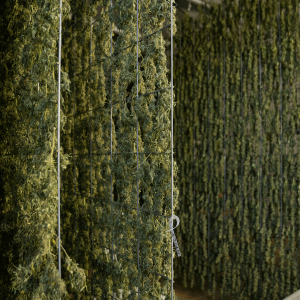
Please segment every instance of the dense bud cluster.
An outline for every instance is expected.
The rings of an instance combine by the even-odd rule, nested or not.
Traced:
[[[2,299],[92,299],[107,299],[114,294],[121,299],[137,299],[136,287],[141,299],[159,299],[163,295],[170,299],[170,280],[164,278],[171,278],[171,236],[168,230],[168,217],[173,214],[171,203],[171,164],[170,121],[171,99],[170,83],[167,77],[165,42],[160,29],[165,21],[170,22],[170,1],[154,0],[139,1],[139,30],[138,75],[137,70],[137,18],[136,1],[127,0],[111,3],[107,1],[63,1],[62,43],[61,120],[61,211],[62,277],[58,273],[57,199],[57,92],[59,1],[23,1],[8,5],[9,14],[7,18],[11,30],[12,44],[3,57],[6,67],[10,67],[10,77],[4,77],[3,108],[1,126],[14,128],[1,143],[1,178],[3,182],[1,194],[1,260],[5,262],[0,281],[6,288]],[[174,208],[176,205],[178,192],[174,187]],[[117,37],[111,31],[116,25],[119,31]],[[6,276],[12,278],[13,292]],[[3,238],[12,235],[7,243]]]
[[[194,21],[186,16],[179,27],[176,46],[178,50],[175,60],[175,83],[177,104],[175,110],[175,137],[179,176],[180,202],[177,214],[181,220],[178,237],[182,258],[176,262],[175,274],[183,279],[185,285],[208,287],[209,293],[216,299],[282,299],[299,289],[300,277],[298,261],[300,242],[298,233],[300,208],[298,191],[300,175],[299,126],[299,97],[298,92],[300,52],[299,33],[299,2],[292,0],[253,0],[231,1],[224,0],[221,4],[199,5],[199,17]]]

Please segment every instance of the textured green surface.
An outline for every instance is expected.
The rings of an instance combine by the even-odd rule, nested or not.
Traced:
[[[1,178],[3,191],[1,195],[1,256],[2,266],[0,283],[4,288],[3,299],[50,299],[71,298],[90,299],[92,295],[99,299],[107,299],[121,288],[123,299],[137,299],[135,288],[139,287],[140,299],[159,299],[162,294],[170,300],[170,283],[155,273],[171,278],[171,239],[168,230],[168,219],[154,214],[172,215],[171,207],[170,84],[167,78],[165,43],[160,31],[139,43],[139,95],[166,88],[153,94],[136,98],[136,4],[132,1],[122,1],[110,9],[110,2],[64,1],[63,6],[61,109],[61,166],[62,280],[59,276],[57,265],[57,129],[57,60],[59,12],[59,1],[33,1],[7,2],[7,9],[10,13],[1,25],[4,29],[11,27],[7,39],[10,43],[8,48],[3,47],[5,65],[1,73],[3,77],[3,109],[1,113],[1,133],[5,138],[1,140]],[[139,1],[139,24],[141,37],[150,34],[162,27],[166,17],[170,21],[170,3],[163,1]],[[112,58],[110,51],[110,30],[115,23],[121,30],[118,37],[114,38]],[[139,128],[139,160],[137,172],[137,155],[136,132],[137,120]],[[91,16],[96,17],[98,4],[102,7],[101,15],[91,27]],[[143,267],[137,268],[137,237],[139,241],[139,262]],[[176,206],[178,191],[174,188],[174,206]],[[111,157],[111,112],[112,116],[112,162]],[[137,192],[141,210],[137,213]],[[116,259],[112,260],[112,245],[114,254]]]
[[[68,113],[67,132],[64,139],[64,147],[73,154],[73,160],[64,175],[64,204],[66,213],[63,233],[74,257],[86,271],[90,270],[91,280],[82,296],[89,298],[93,294],[97,297],[110,297],[114,291],[118,296],[121,288],[123,299],[136,299],[135,287],[139,287],[140,298],[146,299],[159,298],[161,294],[170,296],[170,283],[156,275],[153,271],[170,278],[170,236],[166,235],[167,219],[142,212],[137,215],[137,179],[139,183],[139,203],[140,209],[166,215],[171,215],[170,182],[171,177],[170,160],[170,91],[166,90],[136,99],[136,17],[136,9],[133,2],[123,1],[108,10],[104,8],[111,3],[105,3],[102,13],[92,29],[92,56],[89,62],[90,44],[90,17],[94,13],[89,11],[88,6],[79,7],[76,3],[76,18],[64,26],[69,29],[65,39],[67,55],[63,60],[70,76],[73,95],[67,99]],[[166,76],[166,60],[164,42],[160,32],[139,43],[139,95],[170,86]],[[153,3],[140,1],[139,26],[143,35],[147,35],[162,27],[161,23],[169,14],[169,4],[161,2]],[[121,30],[118,36],[114,38],[112,51],[115,55],[111,58],[110,40],[111,20]],[[137,173],[136,146],[136,134],[137,116],[139,120],[139,169]],[[144,267],[137,269],[137,235],[139,240],[139,263]],[[112,112],[112,159],[111,156],[111,135],[110,120]],[[75,59],[75,77],[71,75],[74,71],[74,57]],[[112,246],[115,259],[112,263]],[[74,33],[75,25],[76,43],[73,37]],[[75,116],[72,116],[75,102]],[[111,200],[111,187],[114,195]],[[92,188],[89,182],[92,176]],[[175,189],[175,205],[177,192]]]
[[[176,276],[183,279],[185,285],[208,287],[211,294],[215,295],[217,288],[221,289],[221,299],[282,299],[298,289],[300,284],[298,261],[299,243],[299,162],[300,157],[298,145],[299,111],[298,89],[299,75],[299,34],[298,1],[289,0],[281,1],[280,18],[278,1],[264,1],[244,0],[237,4],[233,1],[223,1],[222,5],[208,7],[200,6],[199,17],[194,23],[187,16],[182,23],[181,50],[177,52],[175,60],[175,81],[177,105],[175,111],[175,142],[179,171],[180,204],[177,213],[181,220],[178,237],[182,258],[176,261]],[[180,49],[180,37],[178,36],[176,49]],[[283,105],[281,118],[281,99]],[[281,144],[281,125],[283,132]]]
[[[7,151],[10,155],[4,158],[0,156],[0,220],[4,221],[0,231],[0,266],[7,266],[12,263],[16,264],[18,261],[18,246],[13,241],[13,237],[16,233],[17,227],[17,212],[14,208],[14,204],[9,201],[12,195],[7,182],[10,182],[11,187],[15,186],[14,176],[13,175],[16,170],[16,166],[14,163],[16,152],[13,146],[12,139],[13,134],[16,134],[16,120],[17,118],[15,106],[13,84],[11,80],[17,74],[11,68],[13,58],[11,54],[13,41],[17,36],[17,32],[16,28],[20,28],[20,22],[13,27],[11,25],[8,31],[9,21],[12,16],[10,14],[12,4],[8,1],[2,1],[0,5],[1,17],[1,35],[0,39],[1,55],[0,74],[1,78],[0,83],[1,88],[0,99],[0,140],[1,154]],[[0,282],[1,288],[0,299],[10,299],[11,274],[9,273],[7,268],[1,268],[0,273]],[[23,17],[29,14],[25,9]],[[21,17],[20,21],[25,21]]]

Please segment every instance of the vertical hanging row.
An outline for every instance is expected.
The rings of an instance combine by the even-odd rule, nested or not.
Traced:
[[[182,40],[183,50],[175,56],[175,64],[180,67],[174,72],[177,80],[181,79],[182,85],[176,91],[178,102],[175,111],[175,143],[178,153],[180,193],[180,208],[177,212],[181,219],[179,242],[183,253],[181,261],[176,261],[176,269],[184,284],[197,285],[207,289],[214,299],[282,299],[297,290],[299,237],[296,232],[298,226],[297,211],[299,207],[297,183],[299,179],[298,165],[299,157],[298,140],[299,116],[297,84],[299,77],[299,62],[297,50],[299,46],[299,6],[294,0],[243,0],[238,3],[224,0],[220,5],[208,4],[199,6],[199,15],[194,29],[191,18],[185,16],[183,23],[183,35],[177,41],[177,48]],[[196,51],[194,77],[192,70],[193,47],[194,43]],[[194,108],[193,124],[188,124],[190,108]],[[192,44],[193,31],[197,32],[196,39]],[[194,125],[196,135],[191,135]],[[196,199],[191,188],[195,187]],[[197,171],[193,177],[194,165]]]
[[[9,182],[6,187],[12,207],[6,221],[13,216],[16,220],[18,229],[13,242],[20,246],[17,252],[20,258],[13,272],[13,289],[28,298],[33,299],[49,298],[58,300],[66,297],[77,299],[103,298],[142,299],[159,299],[163,295],[166,300],[173,299],[173,255],[168,220],[177,204],[178,191],[175,185],[177,168],[173,158],[173,82],[167,79],[166,49],[162,31],[166,29],[171,36],[176,33],[175,18],[175,9],[173,1],[151,0],[136,1],[126,0],[114,3],[108,0],[83,1],[68,0],[51,2],[47,1],[27,4],[22,13],[28,19],[19,27],[20,4],[13,4],[10,26],[21,32],[14,42],[11,52],[14,56],[13,68],[19,75],[12,81],[17,87],[15,108],[24,119],[17,124],[20,141],[14,140],[14,145],[23,145],[16,148],[16,177],[20,182],[15,190]]]
[[[104,2],[102,10],[102,18],[93,20],[97,13],[96,7],[100,2],[94,2],[92,6],[75,1],[71,2],[72,14],[72,20],[65,20],[63,59],[63,66],[71,76],[72,94],[66,94],[67,130],[63,135],[64,147],[72,156],[72,164],[66,171],[65,180],[63,184],[66,192],[63,209],[63,214],[65,230],[68,234],[66,238],[66,246],[72,256],[83,268],[87,277],[86,288],[76,295],[71,282],[68,288],[70,295],[83,298],[100,297],[109,281],[109,277],[103,268],[107,267],[104,262],[108,259],[103,245],[107,239],[103,224],[99,223],[99,219],[105,220],[108,208],[102,205],[105,198],[110,196],[110,176],[108,169],[110,158],[110,131],[108,127],[110,123],[109,110],[107,110],[106,86],[103,61],[105,56],[111,51],[108,45],[110,38],[110,24],[106,8],[108,4]]]
[[[247,131],[246,124],[244,121],[245,111],[247,108],[246,104],[244,100],[246,92],[244,83],[245,81],[244,75],[245,71],[245,35],[243,31],[244,26],[244,1],[240,1],[239,4],[238,33],[239,39],[238,37],[239,46],[237,50],[239,53],[239,57],[240,67],[239,76],[237,79],[239,91],[237,102],[238,103],[237,108],[241,109],[236,113],[240,115],[239,125],[237,129],[237,156],[240,164],[237,171],[239,183],[240,195],[238,202],[237,210],[235,211],[235,215],[237,222],[237,237],[236,235],[237,245],[235,255],[236,286],[234,292],[236,298],[239,294],[244,300],[242,292],[244,279],[242,275],[244,274],[243,259],[245,251],[245,241],[243,237],[245,221],[244,214],[244,208],[248,199],[245,194],[244,175],[245,147],[245,136]]]
[[[191,166],[189,170],[187,170],[190,175],[188,179],[188,184],[192,184],[192,189],[190,189],[190,196],[193,201],[190,202],[190,210],[191,212],[188,224],[189,228],[195,236],[191,234],[188,235],[188,240],[189,250],[193,258],[189,263],[189,268],[187,269],[188,275],[187,279],[191,286],[193,285],[196,279],[197,284],[204,284],[205,282],[206,273],[204,272],[200,278],[196,278],[189,275],[194,273],[195,266],[194,262],[197,262],[197,265],[205,266],[207,254],[206,242],[201,245],[201,251],[202,255],[198,257],[194,255],[199,246],[199,242],[206,233],[205,228],[207,228],[206,223],[207,217],[204,211],[199,211],[199,208],[197,204],[197,199],[199,195],[199,183],[197,179],[203,176],[206,168],[203,171],[201,167],[201,157],[200,153],[206,152],[206,148],[202,148],[196,137],[205,132],[206,118],[206,114],[202,113],[208,108],[203,105],[203,103],[200,106],[198,101],[188,101],[187,106],[192,117],[187,125],[191,138],[187,149],[191,156]],[[191,99],[198,99],[202,93],[205,97],[207,94],[207,85],[206,81],[201,81],[202,85],[199,87],[199,82],[197,77],[195,77],[196,71],[198,69],[204,77],[206,66],[206,60],[202,59],[202,56],[205,52],[205,47],[199,47],[199,42],[201,43],[205,40],[204,31],[197,30],[199,20],[192,20],[191,45],[192,54],[186,54],[191,56],[187,66],[191,68],[191,82],[190,80]],[[196,44],[196,37],[200,37]],[[195,64],[197,60],[199,64]]]
[[[19,222],[21,219],[17,209],[22,200],[28,198],[26,185],[21,184],[27,174],[27,162],[30,156],[26,150],[28,145],[24,144],[24,135],[28,137],[27,132],[28,128],[21,128],[19,121],[23,119],[16,109],[16,105],[20,97],[16,95],[19,85],[15,79],[19,76],[19,72],[24,67],[20,65],[18,69],[11,69],[11,67],[19,54],[15,55],[14,49],[18,51],[23,48],[24,40],[20,40],[23,33],[22,30],[30,24],[30,11],[27,3],[20,3],[17,5],[12,1],[1,2],[1,44],[0,48],[1,56],[1,73],[0,128],[0,162],[0,220],[1,225],[0,236],[0,263],[2,267],[0,272],[1,300],[11,299],[13,295],[11,288],[12,274],[7,266],[16,265],[24,258],[19,254],[22,244],[14,240],[15,233],[19,228]],[[19,48],[16,48],[16,40],[19,40]],[[23,148],[21,152],[19,148]],[[22,153],[19,157],[18,153]],[[22,190],[19,189],[23,186]]]
[[[88,158],[88,154],[84,154],[81,147],[82,141],[78,137],[82,135],[83,127],[79,120],[83,118],[87,120],[88,114],[84,111],[88,104],[89,96],[82,99],[81,95],[82,91],[89,81],[88,77],[84,78],[85,83],[81,86],[75,83],[78,78],[78,72],[82,63],[82,56],[78,55],[74,50],[81,52],[83,47],[75,40],[82,38],[82,30],[83,24],[82,15],[75,11],[76,3],[70,2],[72,13],[72,20],[66,18],[62,24],[63,29],[62,68],[67,73],[74,73],[70,76],[72,87],[72,94],[65,93],[64,97],[66,100],[62,109],[67,113],[66,131],[62,133],[62,145],[65,152],[69,153],[73,156],[70,164],[63,175],[62,187],[64,191],[62,204],[61,214],[63,222],[63,231],[65,234],[63,243],[73,259],[84,269],[87,279],[89,274],[86,271],[86,258],[79,254],[87,244],[88,249],[90,249],[90,245],[88,237],[90,233],[85,233],[87,238],[83,239],[83,228],[82,223],[90,225],[90,220],[82,220],[82,216],[81,212],[88,208],[84,203],[79,179],[82,174],[82,170]],[[67,289],[71,295],[75,296],[75,291],[70,284]],[[63,267],[62,278],[66,278],[67,275]],[[74,33],[74,19],[76,15],[76,31]],[[87,7],[82,7],[82,13],[86,12]],[[88,67],[89,59],[87,59],[86,70]],[[85,104],[80,108],[80,103]],[[88,198],[88,192],[84,195]],[[89,43],[85,42],[87,48]],[[80,171],[80,164],[83,165]],[[89,187],[89,180],[86,182]],[[80,117],[77,113],[81,113]]]
[[[177,81],[180,75],[184,78],[180,87],[175,86],[176,90],[180,89],[180,94],[176,95],[177,108],[175,112],[175,120],[180,120],[180,128],[175,128],[175,147],[181,146],[180,151],[175,151],[176,158],[179,164],[179,171],[182,175],[180,181],[181,193],[188,196],[191,202],[181,201],[180,209],[182,212],[178,229],[179,234],[181,238],[179,241],[180,247],[185,252],[191,253],[193,248],[197,247],[195,242],[192,238],[192,232],[188,231],[194,227],[195,213],[194,184],[193,178],[194,172],[194,142],[193,133],[198,123],[195,119],[194,106],[198,102],[189,101],[194,97],[193,90],[194,85],[193,76],[193,51],[196,47],[193,44],[193,20],[186,15],[183,21],[182,26],[181,51],[177,52],[177,57],[180,56],[182,62],[180,67],[181,73],[178,73],[178,70],[175,66],[174,77]],[[185,284],[193,278],[187,278],[188,274],[192,274],[194,266],[193,259],[189,260],[187,256],[182,256],[180,259],[181,266],[178,276],[183,276]],[[175,121],[175,126],[178,126],[178,121]],[[180,159],[178,155],[180,152]]]
[[[297,198],[299,198],[299,193],[297,193],[297,182],[299,182],[300,175],[297,167],[299,166],[299,148],[297,148],[300,128],[299,119],[299,102],[298,85],[300,72],[299,64],[300,60],[299,53],[300,46],[299,33],[299,6],[297,1],[287,1],[287,14],[289,17],[285,20],[285,30],[289,33],[286,38],[286,42],[289,47],[285,50],[290,51],[290,55],[283,53],[286,60],[284,67],[285,73],[288,78],[285,82],[290,84],[286,86],[283,100],[288,99],[289,106],[283,108],[287,113],[286,120],[283,125],[287,126],[283,130],[287,145],[286,165],[286,169],[284,174],[285,178],[285,194],[287,210],[286,219],[287,226],[289,226],[289,232],[287,238],[289,242],[289,250],[286,254],[287,258],[287,267],[292,271],[288,274],[287,291],[292,292],[298,289],[299,267],[298,252],[299,246],[298,241],[297,228],[299,228],[299,218],[297,218],[297,210],[299,212],[299,207],[297,204]]]
[[[64,61],[69,67],[68,74],[72,72],[75,76],[70,77],[73,89],[72,90],[73,94],[69,96],[67,105],[68,115],[68,123],[71,129],[62,137],[66,139],[70,138],[70,143],[64,145],[67,152],[73,155],[73,163],[69,168],[69,175],[64,176],[69,179],[67,198],[68,195],[68,200],[64,201],[63,214],[71,220],[68,223],[68,230],[64,230],[70,233],[68,241],[74,258],[85,271],[88,289],[91,290],[91,253],[91,243],[92,221],[90,217],[91,203],[91,176],[90,172],[91,168],[91,128],[90,105],[93,101],[91,91],[90,47],[91,42],[90,19],[94,12],[91,11],[89,4],[71,1],[71,7],[73,20],[68,20],[64,27],[65,36],[66,43],[69,39],[69,44],[65,45],[63,53]],[[84,289],[80,297],[86,297],[90,294]],[[70,294],[74,293],[70,285]],[[74,36],[74,25],[76,25],[76,31]],[[69,214],[70,210],[73,211],[73,215]],[[76,24],[74,24],[74,18],[76,18]]]
[[[70,86],[66,72],[57,72],[58,62],[58,49],[57,36],[61,19],[69,13],[70,8],[67,2],[59,3],[45,2],[29,5],[26,9],[30,10],[28,26],[22,27],[21,36],[29,36],[13,46],[14,63],[11,67],[22,75],[14,82],[18,91],[18,99],[15,103],[16,107],[24,119],[18,124],[19,130],[22,134],[19,142],[24,146],[18,149],[18,155],[21,163],[24,156],[24,149],[28,157],[26,177],[21,178],[24,167],[23,162],[16,174],[20,184],[20,191],[26,190],[21,202],[16,207],[20,220],[15,240],[20,245],[19,250],[20,260],[18,266],[14,268],[13,289],[18,292],[26,291],[26,296],[32,299],[39,299],[45,294],[52,299],[59,299],[67,294],[66,281],[61,276],[62,265],[66,266],[66,273],[76,290],[83,289],[85,280],[84,271],[77,266],[68,255],[61,242],[58,230],[59,206],[58,200],[59,184],[57,166],[63,171],[69,163],[68,158],[56,145],[59,140],[59,130],[64,128],[66,122],[64,113],[60,109],[60,128],[57,125],[57,115],[59,107],[59,102],[64,103],[64,99],[58,95],[58,91],[66,92]],[[60,250],[65,255],[59,255]],[[60,83],[61,89],[57,88]]]

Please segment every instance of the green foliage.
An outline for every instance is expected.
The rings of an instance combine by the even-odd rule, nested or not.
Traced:
[[[14,27],[10,21],[14,17],[13,10],[13,3],[9,1],[2,1],[0,5],[0,24],[1,28],[0,47],[1,56],[0,73],[1,78],[0,83],[1,88],[0,99],[0,169],[0,263],[1,266],[6,266],[18,263],[18,245],[13,241],[13,237],[16,233],[17,229],[17,211],[14,210],[13,200],[17,200],[15,188],[17,184],[15,174],[17,167],[15,163],[15,158],[17,154],[16,148],[14,148],[14,142],[16,142],[17,122],[16,107],[14,86],[11,79],[18,75],[11,67],[13,62],[12,47],[12,43],[17,37],[21,24],[17,23]],[[12,299],[11,286],[11,275],[7,268],[2,267],[0,271],[0,284],[1,288],[0,299]],[[19,6],[24,10],[24,14],[18,20],[22,22],[28,16],[28,12],[24,7],[22,2],[19,2]]]
[[[57,82],[55,75],[57,68],[57,38],[59,14],[59,4],[45,1],[35,3],[29,7],[32,12],[32,17],[28,25],[24,30],[20,40],[15,45],[15,57],[13,67],[20,76],[14,80],[19,92],[18,114],[22,117],[21,129],[23,134],[20,138],[22,146],[19,150],[19,159],[27,157],[27,173],[23,175],[21,188],[24,192],[22,201],[17,204],[20,219],[18,232],[14,238],[21,244],[20,254],[22,258],[21,263],[14,272],[13,288],[24,293],[33,299],[59,299],[66,294],[65,283],[59,276],[57,268],[57,244],[51,243],[56,239],[57,225],[57,195],[56,146]],[[82,289],[85,276],[70,259],[66,259],[66,263],[70,272],[77,270],[77,276],[80,284],[75,284],[78,290]],[[69,81],[66,73],[62,73],[61,89],[66,92],[69,88]],[[62,153],[61,160],[61,170],[65,169],[68,162],[68,157]],[[64,3],[62,12],[65,17],[69,11],[68,3]],[[61,119],[62,129],[66,119],[62,112]],[[20,169],[24,168],[21,164]]]
[[[6,262],[4,269],[8,269],[11,273],[13,282],[9,286],[11,291],[5,291],[2,295],[7,299],[11,298],[24,299],[59,299],[66,294],[65,283],[59,276],[57,268],[57,245],[56,241],[57,223],[57,201],[56,146],[57,84],[57,40],[59,9],[59,4],[46,1],[39,2],[23,1],[16,3],[7,1],[8,32],[11,37],[11,43],[8,51],[3,53],[3,60],[11,70],[5,82],[3,97],[8,105],[1,120],[2,126],[7,130],[15,130],[7,135],[7,141],[3,141],[1,149],[1,164],[5,178],[4,187],[4,194],[6,202],[1,211],[4,215],[1,226],[2,232],[1,243],[5,243],[5,234],[13,233],[8,244],[10,248],[4,251],[10,255],[10,261]],[[84,287],[85,276],[72,260],[66,257],[66,261],[72,281],[78,290]],[[68,91],[69,82],[66,74],[62,73],[62,90]],[[61,156],[61,168],[65,169],[69,159],[65,154]],[[68,13],[69,7],[65,2],[63,12],[64,16]],[[62,128],[65,121],[62,113]]]
[[[110,3],[93,3],[94,6],[101,4],[102,8],[91,28],[91,16],[95,15],[93,9],[86,4],[75,1],[70,3],[73,11],[72,20],[66,22],[63,28],[68,28],[65,36],[63,64],[65,72],[70,74],[72,95],[66,95],[66,109],[68,117],[64,139],[64,150],[72,152],[73,160],[64,173],[63,224],[63,239],[67,244],[68,252],[90,276],[85,290],[81,292],[81,298],[108,297],[114,293],[118,296],[122,294],[123,299],[136,299],[136,287],[142,299],[159,298],[161,294],[170,297],[170,282],[155,274],[161,274],[170,278],[170,237],[166,232],[168,225],[167,219],[156,214],[171,216],[171,197],[170,104],[170,91],[167,76],[165,46],[160,32],[139,42],[139,96],[137,100],[136,71],[136,8],[133,1],[121,1],[110,8]],[[149,35],[161,28],[165,18],[170,19],[170,3],[162,1],[141,1],[139,5],[139,16],[140,38]],[[111,28],[115,23],[119,30],[118,36],[113,39],[112,50],[110,36]],[[137,209],[137,181],[138,183],[139,213]],[[176,205],[177,190],[174,189],[174,205]],[[138,171],[137,167],[137,150],[139,154]],[[137,122],[139,130],[137,149]],[[74,295],[75,291],[70,287],[69,291]],[[139,239],[139,258],[137,252]],[[139,260],[140,268],[136,267]]]
[[[58,299],[72,298],[89,299],[93,296],[100,300],[114,293],[119,297],[121,289],[123,299],[136,299],[136,287],[142,299],[157,299],[164,294],[170,300],[170,282],[156,274],[171,278],[171,247],[167,216],[172,215],[171,199],[170,84],[167,78],[165,42],[160,31],[153,35],[146,37],[161,28],[165,19],[170,20],[170,2],[160,1],[139,1],[139,18],[140,38],[144,39],[139,43],[138,98],[136,82],[136,4],[131,1],[122,1],[111,7],[108,1],[81,2],[72,0],[63,2],[61,105],[61,208],[62,278],[58,273],[57,200],[57,59],[59,14],[59,1],[7,1],[2,27],[9,30],[6,38],[10,43],[8,48],[3,47],[3,107],[1,125],[6,133],[1,141],[1,218],[1,259],[5,266],[0,279],[5,289],[4,299]],[[120,30],[118,37],[114,37],[111,50],[111,28],[115,23]],[[176,206],[178,192],[174,186],[174,207]],[[173,171],[176,177],[176,164]]]
[[[297,84],[299,79],[299,36],[298,3],[292,0],[284,1],[272,1],[245,0],[238,3],[234,1],[223,1],[221,5],[204,5],[199,7],[199,15],[195,23],[187,16],[183,19],[177,41],[177,53],[175,59],[175,81],[177,104],[175,111],[175,139],[179,169],[180,204],[177,213],[181,220],[178,236],[179,245],[182,250],[182,259],[176,261],[175,274],[183,279],[183,283],[198,284],[203,288],[207,287],[214,299],[282,299],[299,289],[298,255],[299,241],[296,229],[299,225],[296,217],[299,211],[298,200],[299,160],[298,136],[299,116]]]

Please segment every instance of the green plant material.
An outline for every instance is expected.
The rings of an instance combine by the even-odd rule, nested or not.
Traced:
[[[19,186],[20,186],[19,178],[15,175],[20,166],[16,160],[18,147],[21,146],[20,142],[17,138],[23,133],[18,130],[18,119],[21,117],[17,114],[16,107],[18,100],[18,92],[15,88],[13,79],[19,76],[18,72],[11,67],[14,61],[14,57],[13,46],[16,40],[19,39],[23,28],[28,23],[30,12],[26,5],[25,1],[16,3],[13,1],[2,1],[0,5],[1,22],[0,23],[1,28],[0,49],[1,55],[0,74],[1,78],[0,83],[1,89],[0,98],[1,96],[0,105],[1,109],[0,126],[0,193],[0,262],[2,267],[0,273],[0,284],[1,288],[0,299],[12,299],[16,296],[11,292],[11,281],[12,277],[10,266],[19,264],[19,250],[20,244],[16,243],[13,238],[18,230],[18,211],[15,209],[18,202],[21,198]]]
[[[6,180],[5,187],[9,208],[1,228],[7,231],[7,224],[14,214],[17,228],[11,243],[14,247],[18,246],[18,258],[14,260],[15,268],[12,264],[6,265],[12,276],[13,281],[11,287],[15,293],[10,292],[11,296],[20,299],[59,299],[66,294],[65,283],[59,276],[57,265],[57,247],[50,244],[57,232],[57,199],[56,146],[57,80],[53,76],[57,71],[57,38],[59,14],[59,3],[23,1],[12,6],[8,16],[10,22],[8,26],[10,31],[17,31],[16,38],[12,42],[11,49],[6,59],[13,71],[10,79],[13,87],[11,96],[14,100],[16,118],[13,124],[16,128],[15,135],[11,134],[10,145],[2,150],[9,151],[15,152],[13,164],[16,174],[10,174],[11,180]],[[84,286],[85,276],[79,268],[67,258],[67,264],[72,274],[72,282],[76,289],[81,290]],[[67,91],[69,84],[66,73],[62,73],[61,91]],[[68,156],[62,153],[61,160],[61,169],[65,169],[68,162]],[[69,10],[68,3],[64,3],[63,12],[64,18]],[[65,120],[62,112],[62,129]],[[6,157],[1,156],[1,160],[5,161]],[[22,24],[23,14],[26,19]],[[22,18],[18,18],[21,11]],[[10,106],[6,112],[10,113]],[[9,120],[7,114],[5,121]]]
[[[179,165],[179,176],[180,204],[176,213],[181,219],[178,237],[179,245],[182,250],[182,259],[175,261],[175,274],[182,279],[184,285],[198,285],[206,289],[214,299],[282,299],[297,290],[298,276],[296,257],[298,253],[299,240],[295,230],[298,223],[296,216],[298,206],[295,202],[298,196],[296,183],[299,178],[297,164],[299,155],[298,142],[299,111],[297,107],[297,84],[299,76],[298,58],[299,35],[298,4],[294,1],[281,1],[280,6],[278,1],[261,1],[244,0],[239,2],[223,0],[221,5],[210,4],[199,6],[199,15],[194,23],[187,15],[182,19],[180,34],[176,39],[177,52],[174,59],[177,103],[175,111],[175,131],[176,159]]]
[[[70,77],[72,94],[66,94],[65,108],[68,116],[63,145],[65,150],[73,154],[73,161],[64,172],[63,225],[63,235],[68,253],[89,275],[86,289],[80,292],[80,298],[85,299],[92,297],[110,297],[113,293],[126,299],[135,299],[136,288],[139,287],[140,298],[147,299],[164,295],[170,298],[170,282],[154,274],[156,272],[170,278],[170,237],[166,232],[168,225],[167,219],[154,214],[172,215],[170,194],[171,190],[170,114],[170,93],[166,65],[165,44],[160,32],[139,42],[139,98],[136,100],[136,8],[134,3],[126,1],[117,3],[110,7],[110,3],[94,2],[92,6],[75,1],[70,3],[73,12],[72,19],[65,21],[64,28],[68,28],[63,39],[64,45],[63,67]],[[164,20],[170,18],[170,3],[159,1],[155,3],[145,1],[139,3],[139,16],[140,38],[151,34],[162,27]],[[139,169],[137,172],[137,151],[136,136],[137,116],[139,128]],[[102,4],[102,11],[90,27],[91,16],[96,16],[92,9]],[[120,31],[113,39],[111,48],[110,33],[115,24]],[[137,179],[139,183],[139,205],[141,210],[137,215]],[[139,241],[139,268],[137,268],[137,234]],[[174,187],[174,208],[176,205],[178,192]],[[73,296],[77,293],[68,285],[68,290]],[[174,165],[174,176],[176,179],[176,165]],[[140,96],[148,92],[149,96]],[[151,211],[150,215],[143,211]]]

